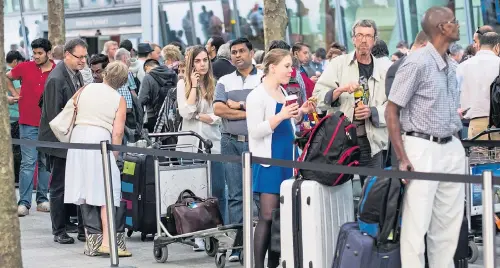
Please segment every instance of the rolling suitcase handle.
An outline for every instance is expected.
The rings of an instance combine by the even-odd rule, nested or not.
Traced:
[[[207,153],[210,153],[210,149],[214,146],[211,140],[203,138],[202,136],[197,133],[193,131],[181,131],[179,132],[159,133],[150,133],[148,134],[149,138],[173,137],[186,136],[193,136],[199,139],[203,144],[207,151]]]

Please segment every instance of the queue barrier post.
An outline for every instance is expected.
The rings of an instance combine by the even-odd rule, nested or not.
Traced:
[[[483,230],[484,262],[485,268],[495,268],[496,256],[495,233],[496,235],[494,220],[494,203],[493,194],[492,171],[488,170],[483,172],[482,204],[483,208],[482,226]]]
[[[244,267],[247,268],[254,268],[253,249],[254,242],[253,239],[253,199],[252,180],[251,157],[251,152],[245,152],[242,156],[243,178],[243,245]]]

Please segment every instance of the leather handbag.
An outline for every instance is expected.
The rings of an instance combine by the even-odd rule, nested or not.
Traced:
[[[176,230],[178,234],[184,234],[217,227],[218,226],[223,224],[222,217],[219,208],[219,202],[217,198],[211,197],[205,199],[198,197],[190,190],[184,190],[179,196],[177,202],[173,205],[172,210],[175,221]]]
[[[63,109],[54,119],[49,122],[49,126],[56,137],[60,142],[64,142],[68,143],[70,142],[71,134],[73,130],[77,114],[77,108],[80,96],[82,92],[86,86],[84,86],[77,91],[72,98],[68,101]]]

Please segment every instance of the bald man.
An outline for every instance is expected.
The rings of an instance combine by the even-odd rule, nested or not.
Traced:
[[[410,54],[399,68],[390,92],[385,116],[389,132],[389,136],[398,160],[400,170],[410,171],[465,174],[465,155],[463,146],[456,136],[462,125],[458,112],[459,100],[455,75],[456,64],[452,64],[453,60],[446,54],[450,44],[459,40],[459,25],[452,11],[445,7],[433,7],[426,11],[422,21],[422,28],[429,38],[428,45]],[[402,230],[400,240],[402,268],[425,268],[424,254],[425,250],[424,237],[427,234],[429,268],[454,268],[453,258],[457,245],[464,212],[464,185],[459,183],[418,180],[403,180],[407,185],[403,205]]]
[[[474,48],[476,52],[480,50],[480,37],[489,32],[494,32],[494,30],[492,26],[488,25],[484,25],[484,26],[479,27],[477,31],[475,32],[473,37],[474,43]]]
[[[63,45],[58,45],[54,47],[52,53],[52,57],[55,63],[57,64],[64,59],[63,51],[64,49]]]

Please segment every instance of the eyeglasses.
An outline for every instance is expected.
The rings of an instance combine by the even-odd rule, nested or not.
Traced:
[[[67,53],[69,53],[74,57],[80,60],[81,61],[86,61],[88,59],[88,55],[82,56],[77,56],[70,52]]]
[[[360,41],[366,38],[367,41],[373,41],[375,38],[375,36],[371,35],[364,35],[360,33],[359,33],[355,35],[355,39]]]

